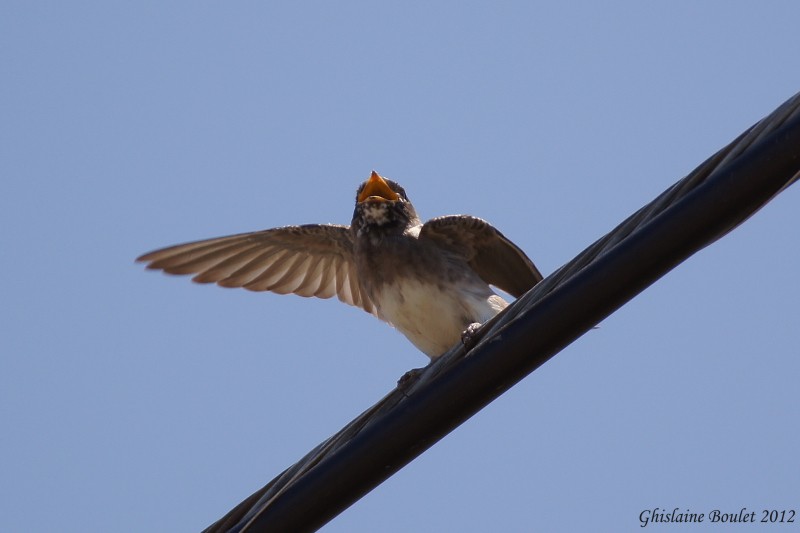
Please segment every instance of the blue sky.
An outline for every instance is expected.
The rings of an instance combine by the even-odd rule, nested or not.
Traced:
[[[464,212],[488,219],[525,250],[547,275],[800,89],[797,3],[692,2],[549,5],[524,2],[371,3],[7,2],[0,7],[0,55],[4,80],[0,102],[0,243],[3,248],[0,325],[0,511],[7,531],[198,531],[209,524],[389,391],[404,372],[427,362],[401,335],[363,312],[338,303],[204,286],[146,271],[132,260],[143,252],[173,243],[289,224],[320,222],[349,223],[355,188],[373,169],[402,183],[423,218]],[[800,492],[797,337],[800,257],[796,236],[800,191],[789,189],[735,232],[688,260],[329,524],[325,532],[639,530],[638,514],[655,507],[705,512],[796,508]]]

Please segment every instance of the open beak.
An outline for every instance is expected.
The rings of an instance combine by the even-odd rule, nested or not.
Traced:
[[[357,199],[358,203],[366,201],[375,201],[379,202],[388,201],[398,201],[399,195],[392,190],[383,178],[373,170],[370,177],[367,181]]]

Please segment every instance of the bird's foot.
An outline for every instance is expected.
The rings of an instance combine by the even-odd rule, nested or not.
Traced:
[[[462,332],[461,337],[461,341],[467,351],[471,350],[477,342],[478,338],[477,334],[483,324],[475,322],[468,325],[466,329]]]
[[[417,381],[422,374],[426,367],[417,368],[407,371],[398,381],[396,386],[400,389],[407,389]]]

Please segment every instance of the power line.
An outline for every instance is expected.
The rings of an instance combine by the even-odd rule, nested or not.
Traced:
[[[797,179],[800,168],[800,92],[651,202],[539,284],[481,329],[481,340],[469,352],[459,345],[427,367],[410,387],[395,390],[204,531],[209,533],[230,532],[308,531],[319,528],[387,478],[682,261],[735,228]]]

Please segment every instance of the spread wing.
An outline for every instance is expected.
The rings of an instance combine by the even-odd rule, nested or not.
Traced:
[[[149,263],[146,268],[160,270],[172,274],[195,274],[193,281],[200,283],[215,283],[224,287],[241,287],[254,291],[270,291],[281,294],[293,293],[301,296],[327,298],[337,295],[341,301],[377,315],[375,308],[368,296],[361,291],[356,274],[351,235],[347,226],[314,224],[299,226],[291,226],[198,241],[168,247],[142,255],[137,261]]]
[[[514,296],[519,297],[544,278],[526,254],[489,223],[481,219],[466,215],[453,215],[434,218],[423,225],[419,236],[420,240],[427,239],[434,241],[440,246],[464,257],[470,265],[487,284],[494,285]]]

